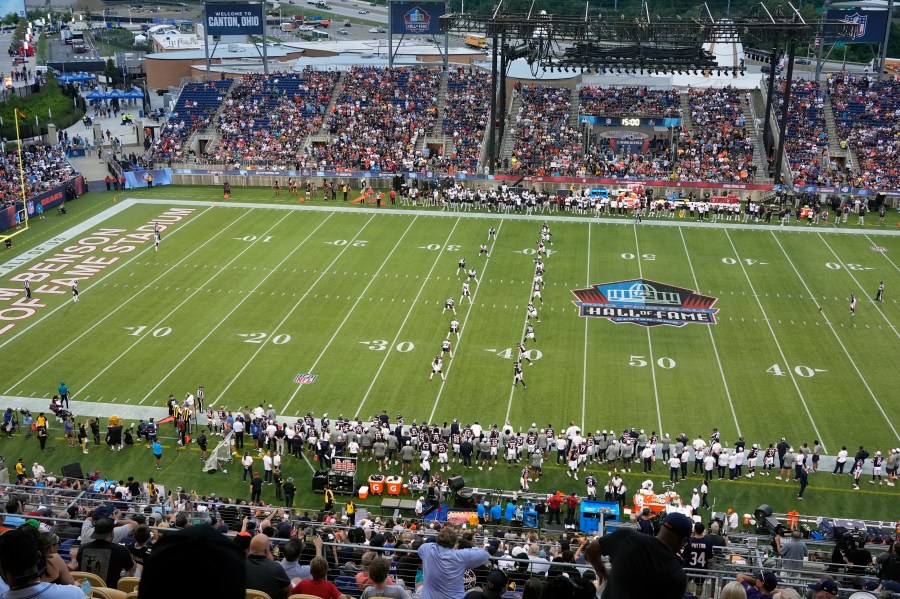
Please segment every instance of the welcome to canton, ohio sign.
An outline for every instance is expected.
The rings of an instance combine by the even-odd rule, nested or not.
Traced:
[[[648,327],[661,325],[680,326],[687,324],[716,324],[715,315],[719,310],[712,307],[718,298],[702,295],[692,290],[645,279],[635,279],[595,285],[586,289],[571,290],[577,299],[574,303],[579,309],[580,317],[604,318],[617,323],[630,323]]]

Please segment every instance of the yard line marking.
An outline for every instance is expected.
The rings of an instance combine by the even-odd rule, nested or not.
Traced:
[[[492,263],[492,259],[488,257],[481,274],[481,281],[472,296],[472,301],[467,310],[465,318],[460,324],[460,330],[466,330],[466,325],[471,314],[475,299],[481,288],[486,276],[487,267]],[[446,386],[446,381],[441,384],[430,415],[428,421],[433,421],[434,416],[442,394],[443,390]],[[502,228],[503,222],[501,222],[497,229],[497,233],[492,241],[488,256],[492,255],[497,239]],[[454,361],[452,359],[447,368],[446,376],[448,377]],[[461,338],[457,344],[457,349],[455,353],[457,356],[461,345]],[[440,301],[437,303],[440,305]]]
[[[582,431],[585,431],[586,405],[586,385],[588,357],[588,324],[589,318],[584,318],[584,337],[583,360],[582,402],[581,425]],[[588,227],[587,250],[586,287],[590,287],[591,283],[590,280],[591,276],[590,272],[591,260],[591,238],[592,224],[589,222]]]
[[[340,332],[354,310],[361,301],[363,297],[377,278],[379,274],[401,244],[407,234],[411,229],[418,218],[416,215],[411,221],[391,250],[385,258],[375,273],[371,276],[369,281],[366,286],[346,313],[343,319],[314,362],[306,372],[314,372],[317,365],[324,356],[334,340]],[[294,399],[303,387],[303,385],[298,384],[282,411],[286,411]]]
[[[828,249],[828,250],[834,258],[844,269],[859,289],[861,291],[860,296],[869,300],[887,324],[890,328],[891,322],[876,301],[871,298],[857,279],[852,270],[850,270],[841,258],[820,234],[819,237]],[[900,339],[900,333],[894,328],[894,334]],[[878,252],[883,254],[886,252]]]
[[[446,248],[461,219],[457,218],[434,262],[428,273],[424,278],[419,290],[399,328],[388,348],[394,348],[407,322],[427,283]],[[354,418],[358,417],[386,362],[391,352],[386,351],[383,359],[361,401],[359,406],[354,415]]]
[[[6,392],[9,393],[15,387],[49,363],[122,308],[129,304],[132,300],[155,283],[167,275],[178,266],[178,264],[186,260],[192,255],[207,245],[249,213],[249,211],[236,219],[184,257],[177,263],[156,278],[145,285],[130,297],[111,310],[107,314],[46,360],[36,367],[24,377],[12,385]],[[6,343],[13,341],[19,335],[25,332],[43,319],[41,319],[9,339]],[[69,304],[65,302],[44,316],[44,319]],[[178,232],[174,230],[173,234]]]
[[[652,345],[652,341],[650,331],[650,327],[646,327],[649,355],[649,364],[651,368],[651,372],[655,399],[656,407],[658,415],[658,422],[660,434],[662,434],[662,429],[661,412],[655,367],[655,363]],[[639,277],[643,280],[642,267],[642,263],[637,233],[638,229],[636,223],[633,227],[636,249],[635,253],[639,270]]]
[[[142,404],[184,363],[245,301],[250,298],[255,291],[267,281],[270,276],[277,271],[272,268],[249,293],[245,295],[172,369],[140,400],[139,404]],[[331,213],[323,220],[292,250],[277,264],[276,269],[286,262],[293,255],[335,214]]]
[[[35,326],[62,309],[69,306],[69,302],[66,301],[29,324],[23,328],[18,332],[7,339],[0,344],[1,349]],[[107,272],[93,284],[83,289],[85,290],[79,290],[81,294],[104,281],[111,276],[120,272],[124,266],[126,266],[146,253],[154,246],[148,245],[141,251],[136,254],[128,260],[119,265],[114,269]],[[184,222],[184,224],[171,232],[167,236],[176,234],[182,230],[188,225],[196,221],[201,216],[209,212],[210,208],[207,209],[199,213],[193,218]],[[111,315],[126,304],[137,295],[141,292],[139,291],[108,314],[107,317]],[[168,274],[168,270],[163,274]],[[156,278],[153,282],[160,279]],[[199,250],[201,246],[196,249]],[[190,256],[189,254],[186,258]]]
[[[771,321],[767,318],[764,319],[781,357],[782,361],[799,397],[804,408],[812,424],[817,438],[822,440],[823,450],[825,449],[825,444],[824,439],[819,432],[810,410],[804,396],[794,375],[793,369],[789,367],[789,363],[779,342],[772,326]],[[737,262],[740,266],[759,308],[762,315],[765,316],[765,312],[758,295],[746,270],[744,263],[733,242],[728,231],[724,231],[737,259]]]
[[[735,424],[738,435],[742,436],[741,430],[738,421],[734,405],[729,388],[715,340],[710,326],[706,326],[712,344],[725,391]],[[682,230],[678,229],[681,237],[694,283],[695,288],[699,290],[700,288],[686,243]]]
[[[828,317],[824,316],[826,323],[834,335],[845,354],[851,365],[857,374],[877,407],[897,439],[900,440],[900,435],[896,429],[879,401],[847,349]],[[804,279],[793,263],[788,254],[773,232],[773,237],[800,281],[806,289],[810,296],[813,297],[813,295]]]
[[[279,323],[274,327],[273,332],[277,332],[284,324],[318,283],[321,279],[325,277],[329,268],[335,264],[353,243],[372,221],[376,215],[373,214],[363,225],[360,229],[348,243],[344,245],[338,254],[327,268],[322,271],[316,279],[301,296]],[[254,352],[242,367],[210,403],[210,405],[215,405],[226,393],[266,345],[273,336],[268,336],[260,343]],[[316,293],[313,297],[317,297]]]
[[[220,270],[212,275],[196,290],[187,296],[175,307],[171,310],[155,324],[123,351],[116,355],[116,357],[99,372],[85,384],[81,386],[82,391],[87,388],[143,340],[152,335],[153,331],[161,325],[178,310],[199,292],[201,287],[203,287],[225,271],[228,265],[239,259],[246,252],[258,243],[254,241],[249,244]],[[284,216],[266,231],[264,235],[268,233],[284,220],[285,217]]]
[[[510,387],[510,392],[506,414],[503,422],[505,423],[509,421],[509,416],[511,412],[512,403],[516,387],[514,377],[514,380]],[[523,322],[522,332],[519,337],[524,346],[524,335],[528,325],[527,306],[526,307],[526,315]],[[529,299],[527,303],[530,303],[533,298],[533,281],[529,286]],[[539,258],[539,254],[535,254],[535,259]],[[536,264],[534,273],[536,274]],[[541,308],[543,311],[543,302]],[[517,305],[515,309],[519,309]],[[523,367],[521,363],[519,367]]]

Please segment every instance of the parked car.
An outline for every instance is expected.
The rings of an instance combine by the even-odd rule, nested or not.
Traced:
[[[349,35],[349,31],[345,29],[342,28],[337,30],[337,34],[340,35]]]
[[[387,32],[384,28],[380,27],[373,27],[368,30],[370,32],[368,33],[372,33],[379,34]]]

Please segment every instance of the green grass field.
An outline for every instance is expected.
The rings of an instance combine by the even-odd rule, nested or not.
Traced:
[[[100,229],[116,229],[113,237],[131,234],[175,206],[194,210],[165,231],[158,254],[150,241],[133,239],[134,252],[103,252],[127,242],[100,243],[89,255],[120,259],[81,281],[78,304],[68,294],[41,294],[38,285],[67,278],[64,270],[30,286],[44,306],[0,337],[0,393],[11,398],[49,397],[65,379],[77,400],[127,406],[162,406],[171,392],[179,397],[203,384],[212,403],[232,408],[269,402],[289,418],[308,412],[368,418],[384,409],[410,420],[512,421],[515,426],[578,423],[589,430],[631,427],[696,437],[718,427],[729,444],[739,436],[764,445],[786,435],[794,445],[819,439],[833,455],[843,444],[883,450],[900,445],[895,419],[898,405],[892,360],[898,346],[900,311],[894,291],[900,288],[900,242],[894,225],[868,225],[862,234],[836,234],[826,227],[793,232],[761,227],[633,225],[631,221],[597,222],[561,217],[508,218],[490,214],[384,213],[341,205],[337,211],[293,210],[286,198],[271,206],[177,205],[180,199],[216,200],[215,190],[173,188],[133,193],[162,203],[132,205],[44,255],[44,259],[78,242],[97,243]],[[572,290],[639,277],[717,297],[717,324],[647,327],[579,317]],[[527,390],[512,387],[514,349],[523,332],[533,273],[532,253],[544,218],[554,233],[535,345],[529,345],[534,365],[524,367]],[[892,490],[871,487],[853,495],[847,482],[819,474],[803,507],[863,516],[894,518]],[[772,496],[776,511],[791,509],[795,488],[756,480],[732,483],[742,489],[719,497],[749,509]],[[441,313],[445,299],[455,297],[463,334],[445,364],[446,382],[427,378],[452,316]],[[459,300],[463,276],[456,273],[461,256],[478,269],[472,304]],[[513,472],[466,473],[470,485],[515,486]],[[37,257],[3,277],[7,289],[22,289],[13,276],[43,261]],[[488,259],[477,255],[491,225],[499,229]],[[60,234],[59,221],[49,218],[28,235]],[[84,206],[84,218],[112,205],[104,193],[96,206]],[[314,384],[297,385],[293,379],[299,372],[317,375]],[[546,490],[567,479],[551,467]],[[886,288],[884,302],[871,301],[881,280]],[[856,316],[849,316],[849,293],[858,296]],[[237,195],[271,200],[264,191],[242,192]],[[132,467],[149,467],[149,460],[134,459]],[[308,474],[307,466],[297,463],[296,476]],[[186,476],[196,465],[171,471]],[[303,207],[334,206],[311,201]]]

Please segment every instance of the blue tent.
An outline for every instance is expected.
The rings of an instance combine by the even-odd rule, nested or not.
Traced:
[[[129,91],[124,94],[124,98],[135,99],[140,99],[144,97],[144,95],[141,90],[135,87]]]
[[[61,75],[57,77],[57,81],[64,83],[81,82],[93,81],[95,79],[94,76],[89,74],[85,72],[79,73],[69,73]]]
[[[109,94],[98,89],[95,89],[88,93],[85,97],[91,100],[97,100],[108,99],[111,97]]]

